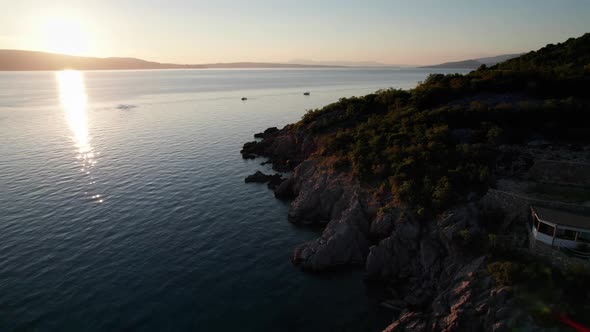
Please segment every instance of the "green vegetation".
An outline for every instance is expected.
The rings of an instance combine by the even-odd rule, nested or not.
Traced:
[[[539,321],[551,326],[564,326],[555,319],[557,315],[565,313],[572,319],[585,325],[590,325],[590,319],[587,315],[590,310],[590,306],[587,300],[589,295],[587,286],[590,281],[590,271],[580,267],[574,267],[564,271],[557,269],[552,269],[549,264],[532,260],[528,257],[508,259],[494,262],[488,265],[487,270],[498,285],[512,287],[519,303]]]
[[[498,145],[505,143],[526,143],[529,138],[540,135],[546,139],[590,142],[590,33],[558,45],[552,45],[489,68],[483,67],[466,75],[431,75],[421,84],[409,91],[392,89],[384,90],[362,97],[345,98],[321,109],[308,112],[296,126],[321,139],[323,155],[333,162],[333,168],[350,170],[362,180],[383,187],[393,204],[402,204],[417,210],[422,217],[440,211],[465,198],[470,192],[481,193],[493,184]]]
[[[488,265],[487,269],[490,274],[498,285],[506,286],[514,284],[516,280],[520,280],[520,276],[526,273],[521,273],[522,267],[515,263],[510,261],[498,261]]]
[[[550,44],[536,52],[534,51],[517,58],[506,61],[495,66],[503,70],[540,70],[567,73],[565,76],[571,76],[580,75],[583,70],[588,70],[590,62],[590,34],[586,34],[579,38],[571,38],[565,42],[557,45]]]

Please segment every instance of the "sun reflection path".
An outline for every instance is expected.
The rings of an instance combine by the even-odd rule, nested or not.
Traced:
[[[59,87],[59,99],[74,142],[77,150],[76,157],[81,167],[81,171],[89,177],[89,185],[94,185],[96,182],[91,172],[96,163],[94,151],[90,143],[90,137],[88,128],[87,109],[87,97],[83,75],[80,71],[66,70],[56,72],[56,77]],[[101,203],[105,200],[100,194],[89,194],[90,198],[97,203]]]

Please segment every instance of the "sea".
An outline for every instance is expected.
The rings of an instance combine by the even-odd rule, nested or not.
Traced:
[[[277,200],[264,184],[244,184],[244,177],[257,171],[272,172],[263,159],[243,160],[239,152],[243,144],[268,127],[280,127],[299,120],[307,112],[346,97],[360,96],[385,88],[411,88],[435,71],[441,73],[466,73],[462,70],[403,68],[334,68],[326,69],[235,69],[110,71],[0,72],[0,331],[377,331],[383,329],[394,315],[379,304],[379,292],[363,280],[363,269],[349,269],[323,274],[306,274],[289,262],[294,246],[317,237],[322,230],[294,225],[287,221],[288,204]]]

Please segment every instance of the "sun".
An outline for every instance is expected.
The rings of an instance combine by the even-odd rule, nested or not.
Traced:
[[[41,41],[43,45],[43,49],[49,52],[73,55],[85,55],[88,53],[89,45],[89,41],[87,31],[82,23],[76,20],[69,18],[58,18],[57,17],[48,20],[42,24],[40,28],[41,36]]]

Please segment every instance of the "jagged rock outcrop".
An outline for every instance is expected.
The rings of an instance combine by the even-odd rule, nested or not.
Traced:
[[[246,177],[244,181],[246,182],[244,183],[264,183],[270,180],[268,179],[273,176],[265,174],[264,173],[260,171],[256,171],[255,173]]]
[[[321,156],[315,155],[315,143],[292,126],[279,130],[270,129],[258,135],[262,140],[245,144],[241,154],[268,157],[274,169],[294,171],[291,175],[274,188],[275,197],[290,200],[288,218],[291,223],[326,225],[319,238],[299,245],[293,251],[292,262],[307,271],[319,272],[349,265],[364,266],[367,278],[389,282],[392,298],[405,305],[405,310],[386,330],[391,331],[502,331],[517,320],[523,324],[523,314],[513,309],[509,291],[496,289],[485,268],[487,263],[480,252],[493,224],[494,232],[511,230],[514,223],[522,223],[527,214],[521,205],[516,209],[491,193],[478,200],[476,194],[464,205],[448,211],[434,220],[424,221],[404,208],[388,206],[384,209],[371,191],[361,185],[357,179],[347,172],[339,172],[324,164]],[[266,179],[268,175],[256,173],[256,179]],[[520,168],[508,172],[521,172],[526,166]]]
[[[270,128],[256,136],[264,139],[258,141],[254,141],[245,143],[241,151],[243,158],[247,159],[253,156],[260,156],[269,158],[273,165],[273,169],[280,172],[293,170],[297,165],[307,158],[316,148],[312,138],[298,131],[292,124],[280,130],[274,130],[277,128]]]
[[[424,310],[418,311],[407,310],[401,314],[399,318],[384,330],[389,332],[408,331],[448,331],[506,331],[515,312],[513,301],[509,302],[509,290],[505,288],[494,288],[491,278],[485,272],[485,257],[479,257],[459,268],[450,278],[440,281],[441,289],[437,295]],[[496,308],[502,304],[502,315],[498,315]]]
[[[295,249],[292,260],[306,270],[319,271],[330,269],[343,265],[363,265],[369,249],[368,231],[369,227],[368,217],[364,205],[365,199],[358,183],[349,176],[331,171],[324,168],[315,161],[309,160],[299,165],[289,180],[277,188],[276,195],[294,197],[289,209],[289,221],[302,224],[327,224],[322,234],[318,239],[302,244]]]
[[[280,185],[284,180],[280,174],[267,175],[260,171],[257,171],[257,172],[253,174],[246,177],[245,179],[245,183],[267,183],[269,188],[273,189]]]
[[[419,250],[421,228],[418,222],[415,218],[408,216],[401,216],[394,224],[390,236],[382,240],[376,245],[371,247],[367,260],[366,269],[368,277],[376,279],[385,279],[396,276],[403,280],[411,275],[416,275],[420,269],[417,265],[419,260],[414,259],[419,256],[418,248]]]
[[[261,133],[257,133],[253,136],[256,138],[263,138],[268,137],[273,134],[279,131],[280,130],[276,127],[270,127],[263,132]]]
[[[526,224],[526,205],[506,200],[492,192],[476,202],[467,204],[447,212],[439,221],[424,224],[402,217],[395,224],[391,235],[371,248],[367,261],[366,270],[369,276],[380,279],[393,280],[396,296],[403,299],[408,308],[385,331],[508,331],[512,327],[518,326],[534,332],[538,329],[531,317],[515,306],[510,289],[495,285],[486,269],[487,262],[485,256],[476,256],[484,252],[486,241],[482,240],[492,226],[497,231],[510,232]],[[513,246],[525,246],[526,231],[518,229],[510,239]]]
[[[373,218],[370,214],[371,209],[367,209],[367,200],[358,182],[351,175],[332,171],[315,159],[302,160],[303,156],[313,153],[315,144],[303,137],[298,137],[296,132],[287,127],[279,131],[269,130],[258,136],[263,137],[263,141],[246,143],[242,151],[242,155],[253,154],[268,157],[275,169],[288,169],[294,167],[293,174],[275,188],[275,194],[278,198],[291,199],[288,217],[290,222],[301,224],[320,224],[327,225],[320,238],[300,245],[294,250],[292,261],[307,271],[321,271],[335,268],[344,265],[364,265],[369,249],[369,220]]]
[[[292,176],[289,189],[291,196],[295,197],[290,205],[289,214],[289,220],[294,223],[310,224],[311,223],[327,223],[331,220],[338,219],[348,208],[355,204],[355,198],[360,199],[360,187],[357,181],[348,175],[334,172],[325,167],[322,167],[316,160],[307,160],[299,165]]]
[[[427,332],[442,331],[446,332],[461,331],[487,331],[492,332],[509,331],[513,328],[517,327],[525,331],[543,331],[534,322],[532,318],[518,306],[512,296],[512,292],[510,288],[495,285],[492,279],[485,271],[486,260],[483,256],[466,263],[451,276],[447,279],[440,281],[440,289],[437,296],[432,300],[430,305],[419,311],[407,310],[401,313],[400,317],[383,331],[392,332],[409,331]]]
[[[329,222],[319,239],[302,244],[295,249],[293,256],[293,262],[301,266],[303,269],[313,271],[321,271],[338,267],[344,265],[363,265],[369,249],[369,243],[367,239],[367,232],[368,222],[357,200],[347,210],[343,212],[339,218],[333,219]]]

